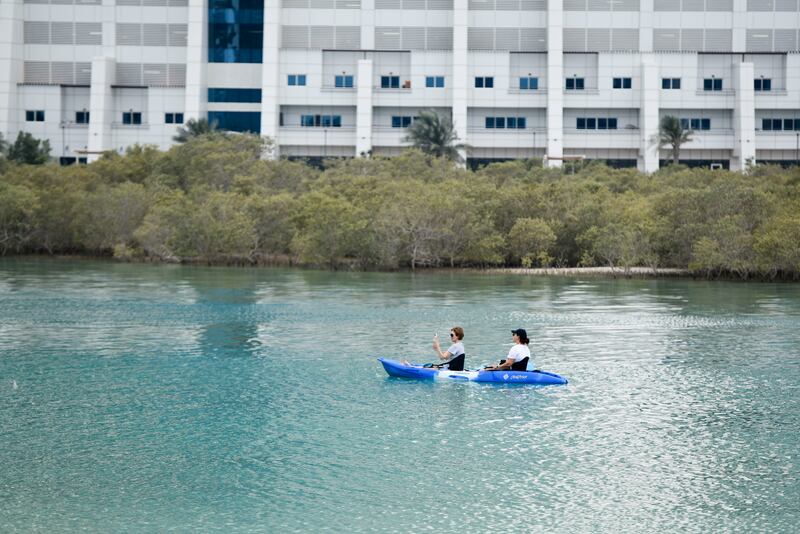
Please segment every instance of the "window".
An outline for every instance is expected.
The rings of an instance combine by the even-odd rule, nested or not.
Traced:
[[[353,75],[335,75],[335,88],[353,88],[354,79]]]
[[[505,127],[505,117],[495,117],[495,128],[500,129],[504,129]]]
[[[771,79],[760,79],[754,79],[754,91],[771,91]]]
[[[408,116],[392,116],[391,125],[392,123],[392,128],[405,128],[409,126],[412,121],[412,117]]]
[[[493,77],[475,77],[475,88],[493,88]]]
[[[183,113],[165,113],[165,123],[170,124],[183,124]]]
[[[632,89],[632,78],[613,78],[613,89]]]
[[[301,127],[320,127],[327,128],[332,127],[336,128],[341,127],[341,115],[323,115],[317,114],[315,115],[301,115],[300,123]]]
[[[495,126],[495,122],[494,117],[486,117],[485,120],[485,127],[488,129],[493,129]]]
[[[518,117],[517,120],[517,129],[526,129],[526,118],[524,117]]]
[[[208,102],[229,103],[261,103],[262,94],[260,89],[228,88],[208,88]]]
[[[597,121],[597,129],[602,130],[608,129],[607,128],[607,119],[605,118],[598,118]]]
[[[288,77],[288,86],[306,86],[306,74],[289,74]]]
[[[784,119],[783,123],[783,129],[787,131],[790,131],[794,129],[793,126],[793,120],[791,119]]]
[[[566,90],[584,90],[584,78],[571,78],[566,78]]]
[[[426,76],[426,87],[431,88],[445,88],[445,76]]]
[[[586,118],[580,117],[576,119],[576,129],[581,130],[589,129],[608,130],[616,130],[618,122],[617,118]]]
[[[207,44],[209,62],[236,63],[261,63],[263,51],[264,5],[263,0],[229,0],[225,2],[208,2],[208,28],[208,39]]]
[[[142,124],[142,116],[141,112],[136,112],[131,111],[127,112],[123,112],[122,117],[122,123],[128,125],[138,125]]]
[[[700,129],[706,131],[710,130],[710,119],[708,119],[703,118],[700,122]]]
[[[381,76],[381,88],[388,88],[397,89],[400,87],[399,80],[399,76]]]
[[[800,131],[800,119],[794,119],[794,130],[796,131]]]
[[[772,122],[772,130],[774,131],[778,131],[782,130],[782,120],[780,119],[773,119]]]
[[[45,122],[45,114],[44,110],[26,110],[26,121],[31,122]]]
[[[526,117],[485,117],[485,127],[488,129],[526,129]]]
[[[662,78],[662,89],[681,89],[681,78]]]
[[[75,122],[78,124],[89,124],[90,120],[90,112],[86,111],[77,111],[76,114]]]
[[[680,120],[681,128],[684,130],[688,130],[689,128],[689,119],[681,118]]]
[[[762,119],[762,130],[767,131],[771,131],[772,129],[772,123],[771,119]]]
[[[608,129],[611,130],[616,130],[617,128],[617,118],[608,118]]]
[[[587,129],[596,129],[596,119],[594,118],[587,118],[586,121],[586,125]]]
[[[516,117],[507,117],[506,120],[507,128],[512,129],[516,129],[517,127],[517,122]]]
[[[580,130],[586,129],[586,119],[584,118],[577,118],[576,128]]]
[[[538,90],[538,77],[521,77],[519,80],[519,86],[520,90]]]
[[[704,79],[704,83],[703,87],[704,91],[722,91],[722,79],[710,78],[706,78],[708,79]]]
[[[260,112],[213,111],[209,111],[207,118],[210,123],[216,123],[219,129],[228,131],[260,133],[260,122],[261,116]]]

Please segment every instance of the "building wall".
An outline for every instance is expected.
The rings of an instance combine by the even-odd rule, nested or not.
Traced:
[[[658,117],[710,118],[711,130],[696,132],[684,155],[702,160],[723,159],[740,169],[748,159],[784,161],[797,150],[800,137],[792,119],[800,118],[800,12],[797,0],[237,0],[212,4],[202,0],[11,0],[3,3],[0,37],[0,131],[8,140],[22,130],[50,140],[54,157],[97,156],[104,150],[122,150],[135,143],[169,147],[178,125],[169,123],[167,114],[181,113],[184,119],[244,113],[242,123],[276,139],[276,155],[355,156],[363,153],[396,154],[404,145],[402,128],[392,128],[392,116],[415,116],[427,108],[453,118],[462,141],[474,147],[471,156],[485,160],[579,154],[598,159],[637,160],[640,169],[653,172],[669,152],[652,147]],[[261,102],[208,102],[208,88],[259,89]],[[578,117],[614,117],[619,125],[615,131],[577,129]],[[486,117],[525,117],[525,129],[487,129]],[[302,125],[302,115],[338,115],[340,126]],[[124,124],[125,113],[141,113],[141,124]],[[662,88],[662,78],[680,79],[680,89]],[[219,41],[227,25],[235,29],[230,45]],[[721,90],[704,91],[705,80],[721,80]],[[766,119],[783,121],[780,130],[764,129]],[[44,120],[29,120],[28,111],[42,111]],[[427,87],[427,77],[444,81],[444,86]],[[91,114],[91,125],[79,122],[85,110]],[[520,79],[535,80],[536,89],[521,85]],[[765,79],[770,90],[754,90]],[[614,88],[615,78],[631,86]],[[289,83],[301,74],[306,84]],[[348,82],[337,85],[337,77],[351,77]]]

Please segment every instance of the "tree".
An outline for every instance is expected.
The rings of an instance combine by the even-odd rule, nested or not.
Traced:
[[[672,152],[673,163],[676,164],[679,162],[679,157],[681,145],[691,141],[693,132],[683,128],[679,119],[673,116],[667,115],[662,118],[659,127],[659,149],[670,145]]]
[[[535,265],[546,266],[553,260],[548,253],[556,240],[556,235],[545,221],[539,218],[519,218],[509,232],[507,240],[509,251],[514,259],[520,260],[523,266],[528,267]]]
[[[210,122],[204,118],[198,119],[189,119],[184,126],[178,127],[177,133],[173,138],[174,141],[178,143],[186,143],[189,139],[216,132],[218,126],[216,121]]]
[[[468,145],[461,143],[457,143],[458,137],[451,119],[441,117],[433,110],[421,111],[417,118],[407,129],[407,134],[403,141],[411,143],[415,147],[428,154],[438,157],[442,157],[461,163],[463,159],[458,151],[468,149]]]
[[[16,141],[8,148],[7,159],[11,161],[15,161],[19,163],[36,165],[45,163],[48,161],[51,148],[48,140],[40,140],[33,137],[30,133],[24,132],[19,132]]]

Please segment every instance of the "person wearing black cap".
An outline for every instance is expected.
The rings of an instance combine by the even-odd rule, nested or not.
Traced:
[[[521,328],[511,331],[513,340],[515,344],[510,350],[506,359],[501,361],[498,365],[488,366],[483,370],[490,371],[510,370],[523,371],[527,370],[527,365],[530,357],[529,340],[526,331]]]

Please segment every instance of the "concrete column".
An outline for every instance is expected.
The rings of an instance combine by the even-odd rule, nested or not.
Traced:
[[[356,157],[361,157],[368,156],[372,148],[373,92],[372,88],[373,62],[371,59],[363,59],[358,61],[357,74],[357,105],[356,128]]]
[[[207,75],[208,53],[208,6],[206,0],[189,0],[188,15],[187,57],[184,116],[184,120],[206,118],[207,108]]]
[[[373,50],[375,47],[375,0],[361,0],[361,50]]]
[[[453,57],[452,90],[452,117],[455,130],[461,143],[468,143],[468,93],[469,89],[468,68],[468,0],[454,0],[453,29]],[[466,162],[467,155],[465,151],[459,151]]]
[[[658,143],[659,121],[659,97],[660,93],[659,74],[659,68],[650,54],[642,54],[641,77],[640,127],[640,146],[638,162],[639,171],[650,173],[655,172],[659,167],[659,148]]]
[[[280,63],[281,21],[281,0],[264,0],[264,11],[262,83],[261,123],[261,136],[270,138],[274,143],[270,152],[264,155],[272,159],[279,157],[280,99],[280,93],[282,85]]]
[[[639,50],[643,53],[653,51],[653,32],[654,10],[654,0],[640,0],[639,23]]]
[[[731,170],[746,170],[748,160],[755,162],[755,122],[754,67],[752,63],[738,63],[733,65],[734,79],[736,84],[735,91],[735,105],[733,117],[734,127],[734,144],[731,162]]]
[[[547,25],[548,29],[547,78],[547,110],[546,114],[547,126],[546,156],[557,158],[563,157],[563,86],[564,82],[563,69],[563,0],[548,0]],[[548,166],[561,167],[562,159],[544,160]]]
[[[114,122],[114,100],[112,86],[115,82],[116,59],[109,57],[95,57],[92,62],[90,97],[90,117],[88,147],[88,162],[90,163],[96,160],[101,156],[100,152],[112,149],[112,122]]]
[[[23,7],[22,0],[13,0],[0,3],[0,132],[6,141],[13,142],[12,138],[19,129],[19,123],[20,111],[17,107],[17,84],[23,81]]]
[[[746,31],[748,24],[747,0],[733,0],[733,16],[732,39],[732,52],[743,53],[746,49]],[[776,22],[779,17],[779,13],[776,13]]]

